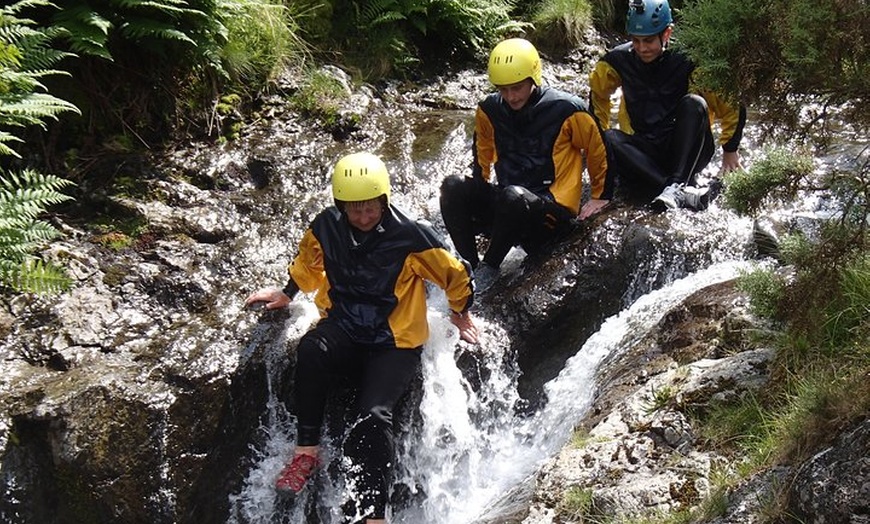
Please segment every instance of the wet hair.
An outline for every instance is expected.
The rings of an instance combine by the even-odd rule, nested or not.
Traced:
[[[363,203],[375,200],[379,201],[381,205],[382,210],[386,211],[388,204],[388,198],[385,194],[379,196],[375,199],[363,201],[358,201],[358,203]],[[345,213],[345,209],[348,204],[352,204],[357,202],[350,202],[335,200],[335,204],[341,213]]]

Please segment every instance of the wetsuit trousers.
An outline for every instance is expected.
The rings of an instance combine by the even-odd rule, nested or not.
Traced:
[[[393,410],[415,376],[419,372],[421,348],[411,349],[356,344],[342,329],[324,319],[314,328],[303,336],[298,346],[295,373],[295,397],[298,425],[297,445],[311,446],[319,443],[328,394],[332,387],[349,381],[358,391],[356,419],[345,437],[344,453],[351,463],[347,473],[356,479],[359,508],[365,509],[367,518],[384,518],[390,485],[390,464],[394,458]]]
[[[521,186],[498,187],[478,178],[454,176],[446,178],[441,186],[440,207],[445,226],[459,255],[476,268],[480,262],[475,237],[480,233],[491,239],[483,260],[487,264],[497,269],[513,246],[520,246],[528,253],[536,252],[569,230],[573,213],[549,198],[538,195]]]
[[[707,104],[703,97],[689,94],[679,102],[672,131],[659,135],[648,135],[628,134],[619,130],[607,130],[604,135],[609,155],[609,165],[622,185],[648,191],[657,194],[670,184],[676,183],[695,184],[694,176],[709,164],[714,152],[714,142],[710,126]]]

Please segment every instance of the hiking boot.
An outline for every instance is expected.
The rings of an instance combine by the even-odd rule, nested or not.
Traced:
[[[661,194],[652,201],[652,205],[661,210],[670,209],[685,208],[692,209],[697,211],[704,210],[708,207],[710,199],[710,191],[709,187],[702,187],[686,186],[674,183],[666,187]]]
[[[302,491],[307,481],[311,476],[319,463],[318,459],[314,456],[305,454],[296,454],[285,466],[279,475],[275,485],[277,491],[291,495],[295,495]]]
[[[679,208],[683,199],[683,190],[681,184],[673,183],[664,188],[664,189],[652,202],[653,207],[662,210]]]
[[[489,289],[497,278],[499,274],[499,269],[491,266],[482,261],[474,271],[475,293],[482,293]]]
[[[682,202],[680,202],[680,207],[689,208],[698,211],[705,210],[709,206],[710,196],[710,187],[700,187],[688,186],[682,189]]]

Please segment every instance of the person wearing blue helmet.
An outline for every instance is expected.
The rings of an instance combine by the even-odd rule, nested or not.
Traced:
[[[718,119],[720,126],[719,143],[722,148],[722,173],[741,168],[738,150],[746,120],[746,108],[736,107],[717,94],[696,89],[691,79],[696,65],[684,54],[669,48],[673,33],[673,19],[668,0],[630,0],[626,25],[629,41],[610,50],[598,61],[590,76],[591,107],[605,135],[610,169],[615,173],[620,190],[652,197],[653,206],[662,209],[680,208],[705,209],[712,195],[709,187],[697,187],[696,175],[706,167],[713,157],[715,148],[711,122]],[[611,98],[619,87],[623,91],[617,117],[618,129],[611,129]]]

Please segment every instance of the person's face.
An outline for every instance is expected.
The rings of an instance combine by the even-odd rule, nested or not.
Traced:
[[[632,47],[639,58],[645,63],[650,63],[657,59],[664,51],[669,39],[672,29],[667,27],[663,33],[655,35],[645,36],[631,35]]]
[[[357,202],[349,202],[345,203],[345,212],[348,218],[349,223],[355,228],[361,231],[366,232],[370,231],[379,224],[383,215],[383,208],[380,199],[374,199],[372,200]]]
[[[522,109],[528,101],[533,91],[535,84],[531,78],[528,78],[523,81],[508,85],[497,86],[498,91],[501,96],[508,104],[515,111]]]

